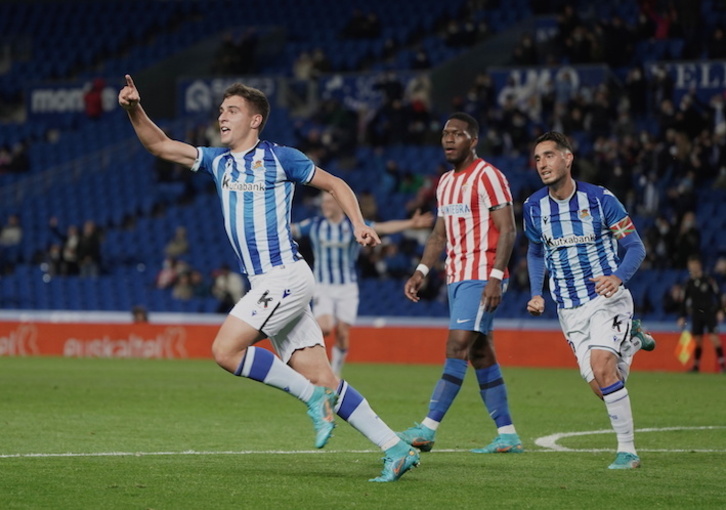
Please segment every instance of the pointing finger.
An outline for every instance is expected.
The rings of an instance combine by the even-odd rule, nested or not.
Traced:
[[[134,88],[135,88],[134,82],[129,74],[126,74],[125,77],[126,82],[127,86]]]

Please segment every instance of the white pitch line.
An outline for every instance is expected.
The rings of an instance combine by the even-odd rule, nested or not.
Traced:
[[[182,451],[136,452],[99,452],[33,453],[0,454],[0,459],[37,458],[70,458],[93,457],[116,457],[129,456],[134,457],[157,456],[198,456],[231,455],[243,456],[250,455],[277,455],[354,453],[358,454],[375,453],[380,453],[379,450],[365,449],[367,450],[273,450],[213,451],[202,451],[188,450]],[[554,434],[536,439],[534,443],[542,449],[526,449],[530,453],[589,453],[614,452],[614,449],[579,449],[569,448],[556,444],[559,440],[568,437],[613,433],[613,430],[597,430]],[[642,452],[665,453],[726,453],[726,449],[638,449]],[[702,426],[700,427],[670,427],[637,429],[636,432],[654,432],[684,430],[707,430],[726,429],[726,426]],[[433,453],[457,453],[468,452],[468,449],[436,449]]]
[[[535,440],[536,445],[549,450],[561,452],[606,451],[613,451],[606,449],[592,450],[574,449],[565,447],[558,444],[559,440],[564,438],[589,435],[604,434],[612,434],[615,432],[611,429],[605,430],[585,431],[577,432],[557,433],[542,437]],[[651,432],[679,431],[698,430],[713,430],[726,428],[726,426],[701,426],[697,427],[668,427],[635,429],[636,433]],[[690,449],[668,450],[656,449],[654,450],[640,449],[640,451],[646,451],[661,452],[665,451],[684,452],[694,451],[715,452],[724,452],[725,450],[700,450]]]

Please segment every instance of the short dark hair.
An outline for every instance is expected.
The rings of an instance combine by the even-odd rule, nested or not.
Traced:
[[[261,90],[247,86],[238,82],[229,86],[224,92],[223,99],[233,96],[239,96],[246,100],[250,105],[253,112],[262,116],[262,121],[259,128],[260,133],[263,129],[270,114],[270,105],[266,96]]]
[[[571,144],[568,138],[563,134],[559,132],[555,131],[549,131],[544,133],[537,138],[534,143],[534,147],[543,142],[550,141],[554,141],[558,149],[563,150],[567,150],[572,153],[574,152]]]
[[[466,113],[462,112],[457,112],[450,115],[448,120],[456,119],[454,120],[460,120],[467,123],[467,131],[472,138],[478,138],[480,129],[478,121],[472,116]]]

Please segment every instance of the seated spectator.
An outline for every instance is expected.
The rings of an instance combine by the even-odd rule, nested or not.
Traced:
[[[214,282],[211,290],[212,294],[219,302],[217,313],[228,313],[237,302],[243,297],[246,292],[246,287],[242,277],[238,272],[233,272],[227,264],[223,264],[212,274]]]
[[[94,222],[88,219],[84,224],[82,233],[79,239],[77,250],[79,268],[79,272],[82,277],[98,277],[101,271],[101,252],[102,234]]]
[[[19,216],[16,214],[12,214],[8,216],[6,224],[0,230],[0,247],[10,247],[19,245],[22,239],[23,232]]]
[[[176,281],[178,274],[178,260],[172,257],[166,257],[162,263],[162,267],[155,277],[155,287],[159,289],[164,289],[172,287]]]
[[[211,294],[210,286],[207,283],[203,275],[199,270],[193,269],[190,273],[190,283],[192,290],[193,297],[198,298],[204,298],[210,296]]]
[[[58,218],[52,217],[49,221],[50,228],[55,237],[61,241],[61,263],[60,274],[64,276],[75,275],[79,274],[79,268],[78,247],[81,237],[77,227],[74,225],[69,225],[65,234],[62,233],[58,227]]]
[[[700,254],[700,245],[701,235],[697,224],[695,212],[689,211],[682,216],[675,242],[674,267],[682,269],[687,267],[687,262],[689,257]]]
[[[189,249],[189,241],[188,243],[186,228],[182,226],[178,226],[175,231],[174,235],[165,246],[165,255],[168,257],[177,258],[187,253]]]
[[[180,273],[179,273],[172,288],[172,298],[179,300],[188,300],[194,297],[194,289],[192,285],[191,277],[189,271],[185,271]]]
[[[682,309],[685,293],[685,289],[681,283],[675,283],[667,290],[663,298],[663,311],[667,314],[679,315]]]
[[[105,81],[101,78],[95,78],[93,81],[89,89],[85,93],[83,97],[85,113],[88,118],[92,120],[96,120],[100,119],[103,113],[103,90],[105,87]]]

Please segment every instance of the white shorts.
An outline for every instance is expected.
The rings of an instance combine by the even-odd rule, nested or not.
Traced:
[[[315,317],[319,317],[329,315],[337,322],[343,322],[352,325],[356,322],[359,303],[359,289],[357,283],[350,283],[346,284],[316,284],[313,305],[313,310]]]
[[[632,356],[623,356],[620,351],[622,342],[629,340],[633,311],[633,300],[630,291],[622,287],[611,297],[599,296],[579,307],[558,310],[559,321],[562,329],[577,359],[582,377],[589,383],[594,377],[590,361],[590,349],[597,349],[606,350],[614,353],[618,358],[618,369],[624,381],[627,377],[632,360]]]
[[[314,276],[304,259],[289,265],[276,267],[267,273],[250,277],[251,288],[233,308],[229,314],[249,324],[268,337],[282,360],[287,363],[295,350],[307,347],[324,344],[322,332],[311,311],[310,304],[314,287]]]

